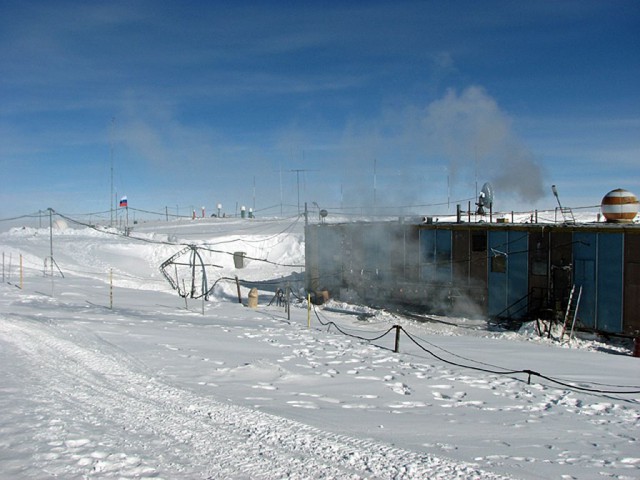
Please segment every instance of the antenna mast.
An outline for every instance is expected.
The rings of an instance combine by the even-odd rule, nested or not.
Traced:
[[[112,117],[110,136],[110,178],[111,180],[110,197],[109,203],[110,207],[110,226],[113,227],[114,201],[114,153],[113,140],[115,124],[115,117]]]
[[[298,211],[298,215],[300,215],[300,175],[301,171],[303,173],[307,172],[316,171],[317,170],[303,169],[291,169],[290,172],[292,172],[296,173],[297,187],[297,193]]]

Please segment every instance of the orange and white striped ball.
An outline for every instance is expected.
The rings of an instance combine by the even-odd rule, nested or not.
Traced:
[[[606,194],[602,199],[601,210],[607,222],[622,223],[632,222],[638,213],[639,207],[638,198],[632,193],[623,189],[615,189]]]

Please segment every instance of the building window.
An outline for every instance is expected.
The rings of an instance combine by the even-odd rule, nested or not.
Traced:
[[[477,232],[472,234],[471,241],[472,252],[482,252],[487,250],[487,237],[486,232]]]

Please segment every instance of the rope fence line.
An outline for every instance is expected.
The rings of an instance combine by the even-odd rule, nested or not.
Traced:
[[[371,338],[349,333],[332,321],[323,322],[314,305],[313,310],[318,321],[321,325],[330,327],[332,326],[342,334],[366,342],[372,342],[381,339],[395,330],[396,340],[395,352],[399,353],[399,338],[401,332],[415,345],[421,350],[443,363],[461,368],[495,375],[512,377],[521,374],[527,375],[527,384],[531,384],[531,377],[537,377],[568,389],[597,394],[624,395],[640,395],[640,387],[624,385],[611,385],[592,383],[592,385],[597,385],[618,388],[619,390],[591,388],[551,376],[529,369],[507,369],[466,358],[436,346],[451,355],[481,365],[493,367],[493,369],[476,366],[448,360],[435,353],[420,342],[429,343],[411,334],[402,325],[394,325],[383,333]]]

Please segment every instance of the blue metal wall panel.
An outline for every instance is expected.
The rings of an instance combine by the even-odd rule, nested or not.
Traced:
[[[436,273],[438,282],[449,283],[451,282],[452,272],[452,231],[447,229],[448,230],[436,230]]]
[[[451,263],[452,255],[452,231],[447,229],[421,229],[420,234],[420,278],[422,282],[441,283],[451,283],[452,267]]]
[[[599,233],[598,238],[597,281],[597,298],[596,325],[599,330],[612,333],[621,333],[623,329],[622,325],[623,315],[622,306],[623,298],[623,233]]]
[[[507,304],[510,309],[510,315],[514,318],[523,318],[528,312],[528,232],[510,231],[509,236],[508,277],[508,287]]]
[[[582,286],[582,293],[577,316],[583,326],[591,328],[595,328],[596,324],[596,296],[597,292],[596,275],[597,243],[597,234],[592,232],[575,232],[573,235],[573,283],[577,286]]]
[[[492,257],[503,253],[506,254],[508,239],[507,231],[488,232],[488,247],[487,251],[488,257],[488,316],[495,316],[502,313],[507,305],[506,301],[507,295],[507,272],[494,272],[492,266]]]
[[[342,233],[340,229],[328,227],[317,229],[318,255],[318,272],[320,283],[320,288],[326,288],[335,289],[341,284],[342,262]]]
[[[488,316],[495,316],[502,313],[506,307],[507,289],[507,271],[501,272],[496,272],[492,267],[492,257],[503,254],[507,254],[508,235],[507,231],[496,231],[494,232],[488,232],[488,247],[487,251],[488,257]]]
[[[420,252],[420,280],[424,282],[431,282],[435,274],[435,247],[436,245],[435,230],[427,229],[422,229],[419,234]]]
[[[517,318],[525,316],[527,312],[528,278],[528,233],[519,231],[492,231],[488,232],[488,266],[489,270],[488,281],[488,316],[499,316]],[[496,271],[492,266],[492,257],[506,254],[506,267],[504,271]]]

